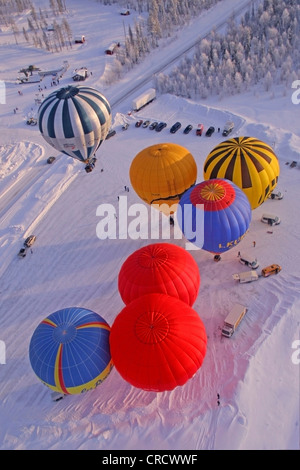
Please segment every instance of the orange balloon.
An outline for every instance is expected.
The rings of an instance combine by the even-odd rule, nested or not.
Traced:
[[[130,169],[130,178],[132,186],[139,197],[148,204],[152,205],[162,212],[168,215],[176,211],[176,207],[183,193],[196,183],[197,175],[197,166],[193,156],[187,149],[179,145],[172,143],[161,143],[146,148],[139,152],[133,160]]]

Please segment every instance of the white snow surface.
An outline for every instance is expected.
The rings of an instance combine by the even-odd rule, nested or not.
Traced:
[[[120,7],[102,5],[92,0],[85,1],[71,0],[67,18],[73,32],[86,35],[86,43],[58,53],[48,53],[26,45],[25,41],[16,45],[12,34],[7,31],[0,34],[2,64],[0,75],[6,86],[6,104],[0,104],[1,122],[0,171],[0,336],[2,352],[0,364],[0,450],[56,449],[77,450],[299,450],[299,402],[300,216],[299,209],[300,153],[299,106],[292,103],[293,89],[274,88],[272,92],[254,91],[220,100],[216,97],[199,102],[168,95],[158,95],[157,99],[139,112],[129,115],[132,99],[153,85],[151,77],[173,52],[185,46],[202,31],[208,31],[243,2],[225,0],[192,22],[174,38],[164,42],[140,64],[115,84],[106,85],[103,77],[113,58],[105,55],[104,50],[114,40],[123,41],[124,23],[133,25],[138,15],[134,10],[128,17],[120,16]],[[277,189],[285,195],[282,200],[267,200],[253,211],[249,232],[237,246],[223,254],[221,262],[215,263],[211,254],[201,250],[190,251],[198,265],[201,277],[199,294],[193,307],[204,322],[208,338],[206,355],[202,366],[186,384],[171,391],[157,393],[140,390],[127,383],[114,368],[104,382],[95,389],[80,395],[70,395],[58,402],[51,401],[51,391],[35,376],[29,361],[29,343],[34,330],[44,318],[59,309],[76,306],[91,309],[100,315],[111,325],[124,306],[118,291],[118,273],[125,259],[138,248],[158,241],[131,238],[99,240],[95,231],[100,218],[95,213],[100,204],[113,204],[118,214],[118,196],[128,196],[128,205],[142,202],[130,185],[129,172],[130,164],[137,153],[154,143],[174,142],[187,148],[195,158],[198,168],[198,183],[203,180],[203,164],[209,152],[224,138],[216,131],[211,138],[196,136],[195,129],[200,122],[222,128],[228,119],[235,121],[233,136],[254,136],[272,146],[280,162],[280,173]],[[45,142],[36,126],[26,126],[26,119],[37,114],[35,99],[53,91],[48,76],[42,81],[43,91],[38,93],[38,84],[16,85],[15,80],[20,68],[33,63],[43,69],[59,67],[67,59],[70,67],[57,87],[73,84],[70,71],[85,66],[93,73],[83,84],[99,89],[112,104],[114,128],[118,134],[102,144],[98,151],[96,168],[88,175],[81,163],[57,152]],[[238,262],[237,253],[240,249],[258,257],[261,267],[277,262],[283,269],[278,275],[241,285],[232,279],[232,274],[248,270]],[[234,301],[248,306],[248,313],[231,339],[220,336],[223,322]],[[133,126],[138,119],[165,121],[169,125],[161,133]],[[281,224],[271,230],[259,220],[263,212],[273,212],[281,218]],[[33,233],[38,237],[25,259],[19,259],[17,254],[27,236]],[[170,126],[178,120],[183,126],[176,134],[169,134]],[[183,135],[183,129],[189,122],[195,127],[189,135]],[[50,165],[45,162],[50,155],[56,155],[56,161]],[[127,131],[121,130],[124,121],[131,123]],[[185,247],[185,240],[169,241]],[[294,169],[285,163],[299,162]],[[46,8],[47,1],[34,2]],[[124,184],[130,187],[129,193],[124,193]]]

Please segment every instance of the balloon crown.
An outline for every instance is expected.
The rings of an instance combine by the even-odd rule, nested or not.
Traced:
[[[75,96],[79,93],[79,89],[71,85],[68,86],[61,89],[57,91],[56,95],[58,99],[67,99],[71,98]]]

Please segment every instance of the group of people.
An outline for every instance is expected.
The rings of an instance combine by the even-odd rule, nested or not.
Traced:
[[[38,86],[38,91],[41,92],[43,91],[43,87],[42,89],[41,85]],[[47,87],[45,84],[44,89],[47,89]]]

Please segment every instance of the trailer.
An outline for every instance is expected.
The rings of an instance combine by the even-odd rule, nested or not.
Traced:
[[[227,316],[224,321],[224,324],[222,330],[222,335],[226,337],[231,337],[247,312],[248,308],[243,305],[237,303],[233,307],[230,312]]]
[[[238,280],[241,283],[245,283],[254,281],[258,280],[259,276],[257,272],[254,270],[250,270],[252,271],[248,271],[241,273],[233,274],[233,278],[234,280]]]
[[[150,88],[135,99],[133,100],[132,104],[132,108],[134,111],[138,111],[145,106],[153,101],[156,97],[156,91],[154,88]]]

